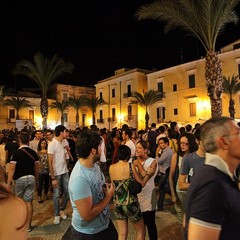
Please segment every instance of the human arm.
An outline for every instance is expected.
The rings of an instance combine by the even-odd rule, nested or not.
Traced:
[[[186,182],[186,180],[188,176],[189,175],[183,174],[179,174],[178,182],[178,186],[180,190],[185,191],[189,188],[190,184],[191,183]]]
[[[14,172],[15,174],[16,164],[17,163],[10,163],[10,165],[8,175],[8,179],[7,183],[8,187],[12,187]]]
[[[56,178],[55,180],[55,175],[53,165],[53,154],[48,154],[48,155],[49,171],[51,176],[52,182],[52,186],[56,188],[57,186],[58,188],[58,182]]]
[[[141,183],[142,185],[142,187],[144,187],[148,181],[154,174],[156,170],[157,166],[157,162],[154,160],[148,168],[147,171],[145,171],[141,163],[137,160],[133,162],[135,163],[133,164],[132,165],[132,170],[135,180]],[[139,175],[140,172],[140,177]]]
[[[175,188],[174,177],[177,166],[177,153],[174,153],[172,157],[170,166],[169,179],[169,183],[171,194],[173,204],[174,202],[175,204],[177,200],[176,191],[175,193]]]
[[[114,184],[108,184],[107,182],[106,187],[105,196],[102,200],[95,204],[93,204],[93,201],[92,196],[87,197],[82,199],[75,200],[74,202],[79,213],[82,218],[86,221],[91,221],[99,215],[109,203],[114,193],[115,189],[113,185]]]
[[[220,229],[212,228],[204,226],[202,226],[198,224],[194,223],[190,221],[189,223],[188,230],[188,240],[197,240],[195,239],[202,240],[207,240],[211,239],[212,240],[219,240],[220,238]]]

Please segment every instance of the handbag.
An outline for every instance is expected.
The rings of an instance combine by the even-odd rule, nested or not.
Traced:
[[[130,181],[128,186],[129,192],[130,194],[135,195],[136,195],[142,191],[142,187],[141,183],[140,183],[134,179],[134,177],[132,171],[132,165],[133,164],[129,163],[130,175]]]

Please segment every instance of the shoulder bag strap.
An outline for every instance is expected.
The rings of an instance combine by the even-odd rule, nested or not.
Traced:
[[[23,151],[35,161],[38,160],[34,158],[29,152],[22,148],[20,149]]]
[[[132,163],[129,163],[130,174],[130,178],[133,179],[134,179],[132,169]]]

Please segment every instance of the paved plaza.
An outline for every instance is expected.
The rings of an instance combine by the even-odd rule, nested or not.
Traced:
[[[64,234],[67,230],[70,225],[71,221],[71,216],[72,210],[69,202],[66,212],[68,216],[68,220],[62,220],[59,225],[53,225],[53,203],[52,199],[51,200],[47,200],[43,203],[39,204],[35,199],[33,203],[34,207],[34,212],[32,224],[34,227],[33,231],[29,235],[28,240],[61,240]],[[173,205],[166,205],[166,210],[162,212],[156,212],[156,218],[158,233],[158,240],[182,240],[180,226],[177,222],[176,217],[174,213]],[[132,227],[131,223],[129,223],[129,234],[128,239],[134,239],[134,231]],[[67,236],[62,240],[69,240],[71,239]],[[116,223],[113,215],[112,220]],[[37,199],[37,197],[34,198]]]

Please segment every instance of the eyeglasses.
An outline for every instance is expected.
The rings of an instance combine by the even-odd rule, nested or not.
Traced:
[[[180,145],[184,145],[188,146],[190,144],[185,142],[180,142]]]

